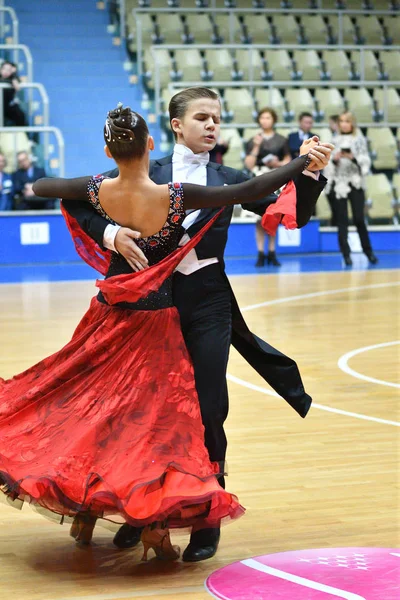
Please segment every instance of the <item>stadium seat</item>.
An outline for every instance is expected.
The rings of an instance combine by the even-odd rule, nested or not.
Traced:
[[[315,99],[317,102],[317,108],[325,122],[331,115],[338,114],[344,111],[344,100],[337,88],[330,88],[326,89],[322,88],[316,88],[315,93]]]
[[[379,80],[380,76],[380,69],[377,58],[376,59],[374,52],[367,50],[362,52],[355,51],[351,53],[351,59],[355,65],[356,71],[360,76],[360,80],[375,81]]]
[[[283,116],[285,111],[285,102],[280,90],[274,87],[270,88],[257,88],[255,92],[256,107],[258,111],[265,107],[273,108],[277,112],[279,122],[284,120]]]
[[[393,175],[392,184],[393,188],[395,197],[395,201],[397,210],[399,209],[400,205],[400,173],[396,173]]]
[[[356,89],[352,88],[345,89],[345,97],[348,104],[348,108],[355,116],[359,122],[371,122],[373,119],[373,113],[374,111],[372,98],[365,88]]]
[[[156,34],[155,23],[151,15],[147,13],[140,13],[139,19],[140,23],[141,33],[142,46],[144,47],[149,46],[154,43]],[[134,28],[132,32],[132,40],[130,46],[131,51],[136,52],[136,48],[138,32],[138,25],[136,21],[134,21]]]
[[[388,35],[391,39],[393,45],[400,45],[400,15],[396,16],[394,14],[390,16],[385,16],[383,20],[384,24],[384,28],[387,30]]]
[[[331,142],[332,138],[332,134],[331,130],[327,127],[323,127],[313,126],[312,131],[314,134],[318,136],[321,141],[327,142]],[[329,116],[328,114],[327,117]]]
[[[377,17],[372,15],[357,16],[356,20],[361,32],[361,35],[365,44],[374,45],[380,45],[384,43],[385,39],[383,30],[379,22]]]
[[[380,173],[366,176],[366,195],[368,202],[372,202],[368,210],[368,216],[373,219],[383,219],[388,220],[392,219],[394,210],[393,209],[394,200],[391,186],[389,180],[385,174]]]
[[[265,14],[259,13],[261,14],[244,14],[244,20],[245,30],[246,34],[252,43],[261,44],[271,43],[271,35],[270,26]]]
[[[232,56],[229,50],[221,48],[222,49],[207,49],[205,52],[205,57],[207,62],[208,72],[212,74],[213,81],[228,81],[232,80],[233,64]]]
[[[287,15],[277,15],[274,13],[272,20],[275,30],[277,37],[282,44],[298,44],[300,41],[300,31],[297,23],[294,16],[286,14]]]
[[[393,88],[387,88],[387,91],[381,88],[375,88],[373,95],[378,105],[378,109],[384,113],[385,109],[385,96],[387,92],[387,101],[388,113],[387,118],[388,122],[400,122],[400,98],[398,92]],[[382,115],[385,121],[385,114]]]
[[[293,72],[293,67],[292,62],[287,51],[285,50],[265,50],[264,56],[268,70],[272,73],[272,76],[275,81],[291,81]]]
[[[230,167],[235,168],[240,170],[243,169],[243,147],[242,140],[237,129],[233,128],[225,128],[221,130],[221,138],[229,143],[229,147],[227,151],[223,156],[223,160],[224,164]]]
[[[243,135],[242,139],[245,144],[253,138],[256,134],[256,133],[261,132],[261,130],[258,124],[256,124],[252,127],[248,127],[243,130]]]
[[[235,51],[235,58],[236,56],[238,70],[243,72],[243,79],[248,80],[254,79],[255,80],[262,80],[263,70],[263,60],[258,50],[254,48],[252,52],[244,49],[239,49]]]
[[[400,80],[400,63],[399,56],[397,51],[389,50],[380,51],[379,58],[383,64],[385,72],[389,78],[389,80]]]
[[[373,159],[373,165],[376,170],[386,170],[397,169],[398,165],[397,152],[397,145],[396,140],[390,128],[386,127],[372,128],[373,127],[367,129],[367,138],[369,141],[371,150],[374,154]]]
[[[172,78],[172,61],[168,50],[161,48],[157,50],[157,63],[159,66],[160,81],[161,89],[168,85]],[[144,51],[144,72],[146,75],[146,84],[150,89],[154,89],[155,81],[155,60],[152,55],[151,48],[147,47]]]
[[[327,73],[329,73],[331,80],[345,81],[350,79],[351,71],[351,66],[346,54],[343,50],[327,50],[322,53],[323,62],[325,62],[325,68]]]
[[[185,40],[185,35],[183,22],[179,14],[173,13],[160,13],[157,17],[157,22],[159,34],[161,37],[163,43],[168,44],[182,44]]]
[[[317,53],[315,50],[293,50],[293,59],[295,67],[296,73],[301,72],[303,80],[317,81],[321,81],[321,63]]]
[[[234,123],[250,123],[254,121],[254,101],[248,89],[244,88],[226,88],[224,96],[225,109],[232,113],[231,117]]]
[[[344,14],[342,18],[343,18],[343,44],[351,45],[357,43],[357,38],[355,28],[353,23],[349,15]],[[337,16],[329,15],[329,22],[331,26],[333,32],[338,44],[340,43],[339,38],[339,22]]]
[[[169,103],[172,97],[182,89],[178,88],[175,88],[171,91],[166,87],[162,89],[161,96],[162,109],[165,114],[168,114],[168,109]]]
[[[314,101],[309,89],[303,88],[293,88],[286,90],[286,98],[289,104],[290,110],[293,111],[295,120],[298,119],[300,112],[307,112],[314,113],[315,111]]]
[[[9,173],[15,172],[17,168],[17,153],[22,151],[31,152],[31,143],[25,132],[19,132],[15,133],[11,132],[0,132],[0,148],[6,159],[7,163],[6,172]]]
[[[204,74],[204,61],[200,54],[199,50],[188,47],[187,49],[175,50],[174,53],[176,68],[181,74],[182,81],[200,82],[202,81]]]
[[[218,35],[223,39],[224,43],[241,43],[242,33],[242,27],[240,22],[238,18],[234,13],[229,14],[215,13],[212,18],[216,26],[218,31]],[[231,38],[230,28],[232,25],[233,22],[232,36]]]
[[[186,15],[185,20],[189,33],[193,38],[194,43],[199,44],[207,44],[212,43],[213,29],[212,23],[209,14],[199,14],[191,13]]]
[[[328,35],[326,23],[321,15],[301,15],[301,24],[303,28],[304,34],[306,39],[309,44],[326,44],[328,39]]]

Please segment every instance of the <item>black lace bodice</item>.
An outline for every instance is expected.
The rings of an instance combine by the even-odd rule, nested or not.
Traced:
[[[184,233],[182,225],[185,215],[182,184],[178,183],[169,183],[170,197],[170,210],[165,224],[157,234],[151,236],[138,239],[136,243],[144,253],[151,267],[165,258],[178,247],[179,241]],[[173,306],[172,299],[172,281],[169,277],[157,292],[152,292],[146,297],[134,303],[117,303],[119,307],[140,310],[154,310]],[[105,177],[101,175],[90,179],[88,186],[88,196],[91,203],[100,214],[112,224],[117,224],[106,214],[99,201],[99,192],[100,186]],[[122,274],[131,273],[132,269],[122,255],[113,252],[106,278]],[[98,297],[99,302],[107,303],[100,291]]]

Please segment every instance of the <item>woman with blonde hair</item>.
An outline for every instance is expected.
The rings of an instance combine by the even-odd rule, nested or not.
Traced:
[[[352,265],[348,240],[348,200],[352,206],[353,221],[359,235],[363,251],[371,264],[375,264],[379,261],[373,252],[364,217],[365,195],[365,178],[370,170],[371,162],[365,137],[357,127],[354,115],[347,111],[339,115],[338,132],[333,141],[335,145],[331,160],[324,173],[328,180],[325,193],[331,194],[334,208],[334,213],[338,228],[338,241],[346,266]]]

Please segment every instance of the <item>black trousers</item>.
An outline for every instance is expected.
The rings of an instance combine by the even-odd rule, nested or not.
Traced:
[[[6,118],[13,122],[17,126],[21,127],[29,125],[25,114],[18,104],[11,104],[13,105],[8,105],[4,107],[4,118]]]
[[[226,455],[227,441],[224,429],[224,423],[228,414],[228,397],[226,373],[232,334],[232,322],[230,289],[223,275],[219,263],[205,267],[190,275],[175,274],[173,287],[174,293],[174,304],[178,308],[184,338],[194,366],[195,379],[205,433],[205,444],[210,456],[210,460],[219,462],[222,474]],[[220,477],[220,484],[224,487],[224,478]]]
[[[333,189],[331,192],[326,195],[327,199],[330,206],[331,212],[331,217],[330,226],[335,227],[337,226],[336,209],[336,203],[337,201]]]
[[[365,221],[364,211],[365,201],[364,189],[357,189],[351,186],[351,189],[348,198],[335,198],[335,213],[338,229],[338,239],[341,252],[345,256],[350,256],[350,247],[348,243],[348,201],[350,202],[353,216],[353,221],[360,238],[362,248],[365,253],[370,253],[372,249]]]

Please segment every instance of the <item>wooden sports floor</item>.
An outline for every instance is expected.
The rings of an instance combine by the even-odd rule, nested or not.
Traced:
[[[234,561],[259,555],[298,549],[333,547],[399,547],[399,423],[399,320],[400,298],[399,273],[393,270],[234,276],[231,280],[250,327],[275,346],[298,360],[307,390],[314,397],[314,406],[304,421],[282,399],[275,397],[257,374],[233,350],[229,366],[231,407],[227,428],[229,443],[229,468],[228,489],[237,494],[247,510],[245,517],[224,528],[217,557],[199,564],[140,562],[141,548],[121,552],[112,545],[112,532],[97,526],[93,547],[87,549],[76,548],[66,526],[55,525],[25,506],[21,512],[0,503],[0,597],[22,600],[112,600],[156,598],[162,600],[205,600],[210,597],[203,587],[206,576],[216,569]],[[56,350],[68,340],[95,290],[92,282],[0,285],[0,375],[6,379]],[[174,535],[174,542],[184,547],[188,536]]]

